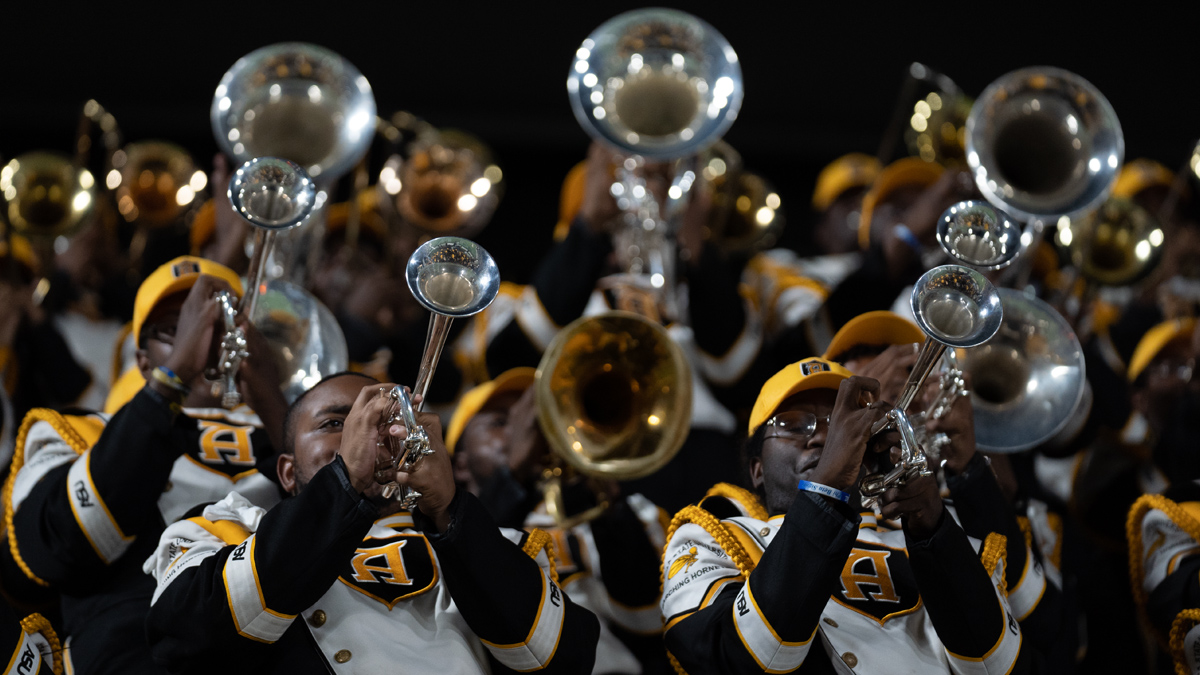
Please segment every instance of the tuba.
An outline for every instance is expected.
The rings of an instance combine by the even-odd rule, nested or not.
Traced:
[[[590,34],[576,51],[566,86],[576,119],[589,135],[626,156],[618,165],[611,192],[624,216],[615,247],[623,268],[629,272],[623,284],[636,293],[653,297],[671,318],[681,315],[675,293],[675,250],[672,225],[686,206],[688,193],[696,180],[696,155],[718,141],[737,117],[743,97],[741,68],[736,54],[726,39],[710,25],[687,12],[653,7],[626,12],[610,19]],[[655,195],[646,181],[646,160],[674,163],[673,175],[665,196]]]
[[[723,251],[751,254],[774,245],[783,229],[785,220],[781,207],[781,198],[771,183],[762,176],[745,170],[742,165],[740,154],[724,141],[718,141],[701,155],[699,176],[709,187],[713,199],[705,233]]]
[[[433,451],[423,427],[416,423],[415,412],[420,410],[440,357],[450,327],[454,319],[471,316],[480,312],[490,305],[499,291],[500,279],[497,266],[488,252],[470,240],[454,237],[441,237],[430,240],[418,248],[409,259],[406,269],[406,282],[417,301],[431,313],[426,342],[412,394],[421,396],[423,400],[415,405],[401,386],[381,393],[393,401],[383,424],[401,422],[406,426],[408,436],[399,447],[389,435],[392,468],[402,471],[410,471],[418,460]],[[422,494],[393,482],[385,486],[384,497],[396,496],[404,508],[411,509]]]
[[[229,291],[220,291],[214,296],[220,307],[225,330],[215,371],[207,373],[212,382],[212,394],[221,398],[221,405],[232,410],[242,401],[235,380],[241,362],[248,356],[245,332],[235,324],[238,314],[255,317],[260,293],[265,289],[264,278],[265,266],[278,233],[302,225],[312,213],[316,192],[312,181],[302,168],[288,160],[265,157],[250,160],[237,169],[229,183],[228,194],[232,208],[254,228],[255,234],[254,252],[250,262],[245,293],[238,302]]]
[[[1046,226],[1071,220],[1092,211],[1108,197],[1124,157],[1124,141],[1120,124],[1110,103],[1094,86],[1076,74],[1058,68],[1036,67],[1010,72],[989,85],[974,103],[966,125],[967,162],[983,195],[992,204],[1030,226],[1022,236],[1022,248],[1031,252],[1039,246]],[[1017,277],[1026,277],[1033,255],[1025,255]]]
[[[933,475],[926,456],[917,438],[908,416],[908,409],[921,390],[925,381],[948,347],[967,349],[986,343],[995,335],[1001,324],[1003,312],[998,291],[980,272],[958,265],[945,265],[928,270],[915,284],[910,299],[914,320],[927,337],[922,345],[905,386],[893,409],[871,429],[874,436],[894,429],[901,435],[901,461],[887,473],[867,475],[862,481],[861,490],[865,504],[870,505],[889,488],[900,485],[918,476]]]
[[[1162,228],[1154,217],[1144,209],[1128,199],[1111,197],[1098,208],[1084,217],[1057,231],[1056,242],[1068,249],[1073,262],[1083,279],[1093,286],[1124,286],[1134,283],[1147,275],[1157,263],[1161,255],[1165,236]]]
[[[958,367],[971,376],[976,442],[980,450],[991,452],[1017,452],[1035,447],[1055,437],[1071,420],[1083,399],[1086,381],[1083,353],[1078,339],[1066,320],[1045,302],[1012,289],[999,289],[1004,316],[995,337],[987,344],[969,351],[957,350]]]
[[[223,76],[215,91],[210,110],[210,120],[215,139],[224,153],[239,164],[258,157],[278,157],[297,164],[320,185],[313,213],[318,215],[326,199],[323,189],[354,168],[369,149],[375,131],[376,105],[370,84],[352,63],[329,49],[306,43],[277,43],[256,50],[239,59]],[[269,265],[272,276],[280,276],[286,270],[297,278],[304,278],[315,264],[323,234],[322,220],[317,216],[314,225],[287,233],[278,243],[280,261]]]
[[[539,423],[555,458],[569,469],[587,476],[618,480],[629,480],[650,475],[668,463],[680,449],[689,432],[692,398],[691,371],[683,352],[660,324],[629,312],[611,312],[576,320],[558,333],[542,357],[536,372],[536,401]],[[567,517],[562,500],[563,466],[557,466],[543,482],[548,514],[565,527],[594,518],[607,506],[602,496],[598,506],[574,517]]]

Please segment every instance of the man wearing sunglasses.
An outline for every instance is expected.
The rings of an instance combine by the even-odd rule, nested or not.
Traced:
[[[1024,673],[1020,629],[1003,595],[1005,537],[990,533],[984,541],[969,538],[944,509],[934,477],[922,477],[886,491],[880,500],[882,518],[861,508],[860,480],[894,444],[895,436],[873,437],[872,427],[890,408],[878,399],[880,384],[820,358],[810,358],[785,368],[765,383],[752,412],[746,452],[750,484],[762,499],[769,518],[732,517],[721,521],[697,507],[687,507],[674,518],[664,559],[662,607],[667,648],[688,673],[735,672],[841,672],[847,667],[858,673],[927,672]],[[886,520],[900,520],[902,527],[895,529]]]

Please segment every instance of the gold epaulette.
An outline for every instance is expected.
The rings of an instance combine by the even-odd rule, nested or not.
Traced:
[[[1172,522],[1196,541],[1200,543],[1200,502],[1187,502],[1179,504],[1159,494],[1145,494],[1136,501],[1130,511],[1126,525],[1126,530],[1130,560],[1130,572],[1133,595],[1140,614],[1163,649],[1171,651],[1175,630],[1173,626],[1171,636],[1162,635],[1147,618],[1146,611],[1147,596],[1142,583],[1145,574],[1141,536],[1142,522],[1147,513],[1152,510],[1162,511]],[[1180,646],[1186,630],[1179,635]],[[1179,624],[1178,618],[1175,623]]]
[[[49,583],[34,575],[20,555],[12,524],[13,515],[12,500],[12,493],[16,478],[25,461],[25,446],[28,435],[33,426],[39,422],[48,422],[58,434],[78,455],[82,455],[97,442],[105,426],[103,421],[93,416],[64,415],[49,409],[37,408],[30,411],[25,417],[18,431],[14,452],[9,474],[0,497],[3,503],[3,528],[7,532],[10,551],[15,561],[26,576],[41,586],[49,586]]]
[[[1200,622],[1200,609],[1183,609],[1173,622],[1169,637],[1169,651],[1175,663],[1175,671],[1177,675],[1190,675],[1184,654],[1184,646],[1183,641],[1187,633]]]
[[[21,629],[27,634],[40,633],[46,640],[51,649],[52,657],[51,669],[55,675],[61,675],[63,671],[62,654],[62,648],[58,637],[49,621],[40,614],[35,613],[26,617],[20,621]]]
[[[745,488],[729,483],[722,482],[715,485],[706,492],[703,498],[714,497],[721,497],[732,501],[739,505],[748,516],[765,522],[769,517],[767,512],[755,494]]]
[[[1007,570],[1007,536],[992,532],[987,535],[981,551],[981,560],[990,578],[994,575],[998,563],[1003,560],[1005,573]],[[1002,578],[997,587],[1002,596],[1007,597],[1007,585]]]
[[[550,576],[554,582],[558,584],[557,560],[555,548],[552,538],[546,531],[535,528],[530,531],[523,547],[523,551],[531,558],[535,559],[540,551],[544,550],[549,560]]]

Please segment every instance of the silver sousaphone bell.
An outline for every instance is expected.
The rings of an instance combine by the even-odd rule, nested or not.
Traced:
[[[992,271],[1001,269],[1011,264],[1021,250],[1021,228],[1006,213],[986,202],[975,200],[966,200],[953,205],[944,212],[938,222],[936,237],[941,248],[949,255],[953,262],[982,271]]]
[[[886,474],[872,474],[863,479],[861,489],[864,505],[871,506],[887,489],[900,485],[918,476],[933,475],[926,456],[916,439],[907,411],[934,367],[948,346],[960,349],[978,346],[992,338],[1000,327],[1003,314],[998,290],[978,271],[958,265],[944,265],[929,270],[915,284],[910,300],[915,322],[928,337],[921,347],[904,389],[892,410],[872,428],[872,436],[894,429],[901,434],[901,460]]]
[[[409,435],[399,446],[387,435],[392,457],[391,467],[403,471],[410,471],[421,457],[433,453],[426,432],[416,421],[415,412],[420,410],[442,351],[447,333],[454,319],[474,315],[489,306],[499,292],[500,278],[496,264],[488,252],[472,241],[456,237],[443,237],[430,240],[418,248],[409,259],[406,270],[407,283],[416,300],[431,312],[429,329],[416,383],[412,390],[413,396],[420,395],[423,400],[414,406],[408,393],[400,386],[381,392],[393,401],[382,424],[403,423]],[[405,509],[412,509],[421,494],[392,482],[385,485],[384,496],[390,497],[399,491],[398,498]]]

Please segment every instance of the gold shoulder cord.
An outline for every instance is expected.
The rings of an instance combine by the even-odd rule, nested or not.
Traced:
[[[728,483],[723,482],[715,485],[705,494],[705,498],[713,496],[729,499],[741,505],[750,517],[763,521],[768,520],[769,515],[754,493],[744,488]]]
[[[1190,672],[1187,667],[1184,652],[1183,640],[1186,635],[1196,624],[1200,623],[1200,609],[1183,609],[1174,621],[1169,635],[1169,651],[1175,662],[1175,671],[1177,675],[1189,675]]]
[[[28,434],[35,424],[43,421],[49,423],[66,443],[80,456],[94,444],[103,426],[98,430],[85,418],[73,416],[67,417],[49,409],[38,408],[30,411],[24,419],[19,429],[15,442],[15,448],[9,475],[4,485],[2,494],[3,506],[3,526],[8,536],[8,542],[11,553],[18,566],[27,577],[39,585],[48,587],[50,584],[36,576],[21,557],[13,528],[12,492],[18,472],[23,466],[25,459],[25,445]],[[77,430],[70,420],[73,420],[83,428]],[[84,437],[84,433],[93,437],[89,439]]]
[[[24,632],[29,634],[40,633],[45,637],[51,649],[52,655],[52,669],[55,675],[62,675],[62,649],[58,638],[49,621],[39,614],[35,613],[21,620],[20,625]]]
[[[1171,636],[1164,636],[1159,631],[1154,629],[1145,612],[1147,596],[1142,584],[1145,571],[1142,556],[1141,524],[1147,513],[1155,509],[1162,511],[1176,525],[1195,540],[1200,543],[1200,523],[1187,512],[1183,507],[1162,495],[1145,494],[1136,501],[1130,511],[1126,526],[1127,540],[1129,544],[1130,568],[1132,591],[1139,612],[1162,648],[1173,654],[1172,643],[1175,631],[1184,615],[1189,612],[1196,612],[1196,616],[1200,618],[1200,610],[1184,610],[1176,620],[1171,632]],[[1186,629],[1178,636],[1180,648]]]
[[[1006,574],[1008,565],[1007,556],[1007,537],[1003,535],[993,532],[986,537],[981,554],[981,560],[990,578],[994,574],[999,561],[1003,560]],[[1003,597],[1007,597],[1007,583],[1002,579],[998,589]]]
[[[748,578],[756,565],[742,546],[715,516],[694,504],[685,507],[674,516],[667,531],[666,540],[668,547],[676,530],[685,524],[690,523],[698,525],[714,538],[734,563],[744,577]],[[668,650],[667,655],[672,666],[679,675],[687,674],[673,654]],[[660,579],[663,571],[660,564]],[[662,557],[665,559],[666,546]],[[720,488],[720,484],[712,489]],[[728,486],[735,489],[740,489],[733,486]],[[662,590],[660,585],[660,595]]]
[[[550,574],[551,579],[557,584],[559,580],[557,569],[556,554],[555,547],[551,537],[548,533],[540,529],[536,528],[530,531],[522,550],[530,557],[536,560],[537,554],[544,549],[549,560]]]

